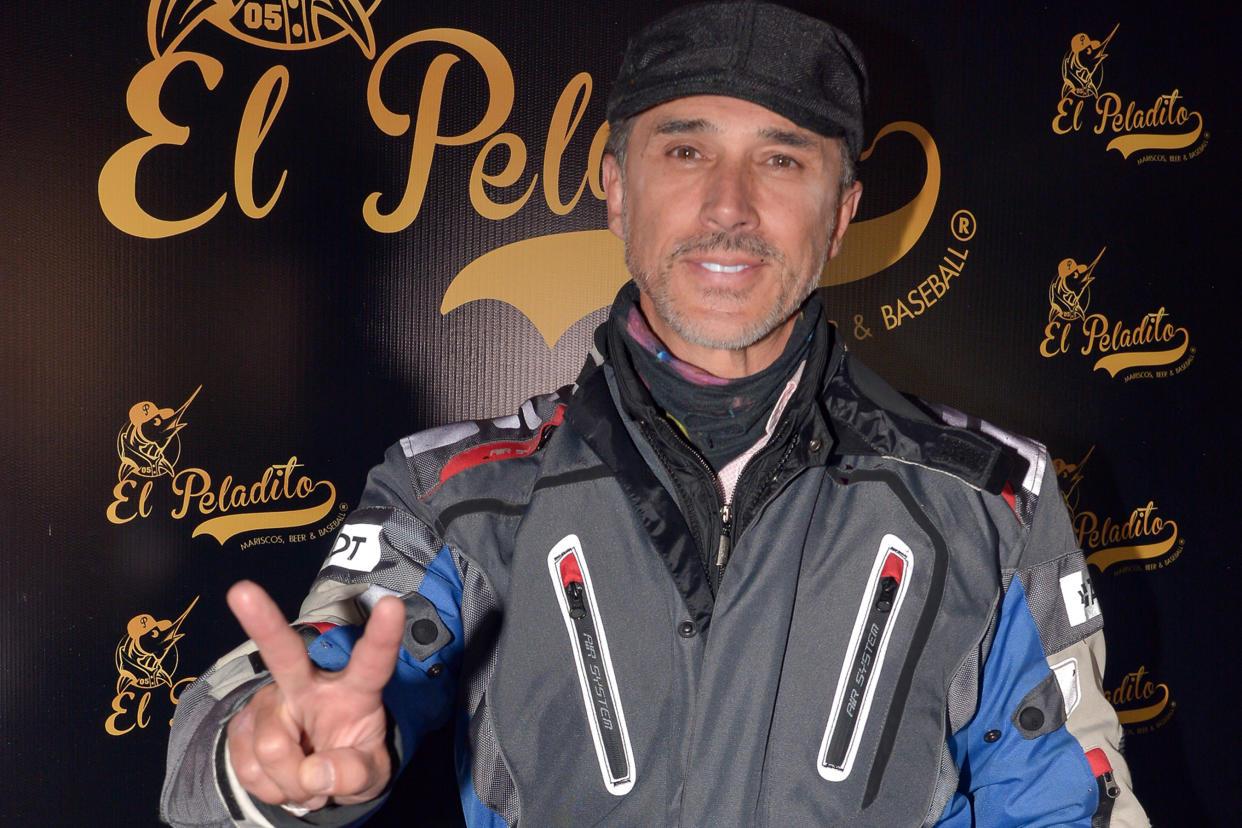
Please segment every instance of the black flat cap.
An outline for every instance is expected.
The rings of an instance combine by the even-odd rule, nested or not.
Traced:
[[[756,103],[807,129],[829,137],[843,137],[856,159],[862,146],[862,106],[867,94],[867,75],[860,53],[844,33],[823,21],[774,4],[753,2],[708,2],[682,7],[655,21],[630,41],[607,105],[607,118],[611,122],[630,117],[654,106],[681,97],[705,94],[725,95]]]

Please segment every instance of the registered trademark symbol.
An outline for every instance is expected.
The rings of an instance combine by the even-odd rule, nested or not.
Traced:
[[[952,217],[950,223],[950,228],[952,233],[957,240],[965,242],[970,240],[974,235],[976,231],[976,219],[970,211],[965,209],[959,209]]]

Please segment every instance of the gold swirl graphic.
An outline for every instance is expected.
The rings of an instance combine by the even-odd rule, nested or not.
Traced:
[[[591,230],[539,236],[508,244],[484,254],[461,270],[450,284],[443,297],[440,312],[445,314],[470,301],[492,299],[508,303],[528,318],[551,348],[573,324],[595,310],[610,304],[620,288],[630,277],[624,262],[623,243],[608,230]]]
[[[1197,121],[1196,127],[1190,132],[1178,134],[1162,134],[1138,133],[1119,136],[1111,140],[1106,147],[1106,151],[1116,149],[1127,159],[1135,152],[1150,149],[1180,149],[1191,145],[1198,139],[1202,131],[1202,117],[1198,111],[1192,113]]]
[[[869,277],[889,267],[907,254],[924,232],[937,202],[941,181],[941,165],[937,147],[930,133],[919,124],[907,120],[888,124],[878,132],[867,150],[860,155],[860,162],[868,159],[881,139],[892,133],[903,132],[915,138],[923,149],[927,165],[927,173],[921,188],[911,201],[894,212],[850,225],[841,253],[826,265],[820,281],[821,286],[839,285]]]
[[[443,315],[471,301],[491,299],[507,303],[527,317],[551,348],[569,327],[596,309],[607,306],[630,276],[625,266],[623,244],[609,231],[604,229],[545,235],[504,245],[475,259],[455,276],[443,296],[440,311]],[[907,254],[926,228],[938,198],[942,169],[936,144],[927,130],[916,123],[905,121],[892,123],[881,129],[860,160],[866,160],[883,137],[900,131],[913,136],[924,150],[928,171],[920,190],[909,203],[890,214],[852,224],[847,233],[847,246],[822,274],[820,285],[837,285],[865,278],[887,268]]]
[[[1118,372],[1127,368],[1157,366],[1170,364],[1180,359],[1186,352],[1189,342],[1188,330],[1180,326],[1176,331],[1182,335],[1182,343],[1175,348],[1159,351],[1137,351],[1113,354],[1101,358],[1094,364],[1094,370],[1106,370],[1111,377],[1116,377]]]
[[[304,509],[245,513],[221,516],[209,519],[198,525],[192,533],[192,537],[208,535],[214,538],[221,544],[239,533],[258,530],[298,527],[314,523],[326,516],[331,509],[336,497],[335,488],[330,481],[320,481],[315,488],[326,486],[328,490],[328,495],[322,504]]]
[[[1175,521],[1165,520],[1163,525],[1171,527],[1172,531],[1168,538],[1154,543],[1110,547],[1096,551],[1087,556],[1087,563],[1096,566],[1102,573],[1115,564],[1129,561],[1154,559],[1161,557],[1170,551],[1178,539],[1178,527]]]
[[[1155,686],[1163,693],[1162,699],[1153,704],[1139,708],[1124,710],[1117,710],[1118,719],[1122,725],[1134,724],[1151,720],[1157,717],[1169,703],[1170,695],[1167,685],[1162,683]]]

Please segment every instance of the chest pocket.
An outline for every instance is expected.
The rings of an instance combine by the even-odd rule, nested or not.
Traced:
[[[946,676],[951,676],[957,657],[931,639],[945,591],[949,552],[942,535],[892,472],[857,470],[848,484],[825,497],[813,526],[831,527],[820,544],[807,541],[764,760],[761,822],[772,825],[821,824],[881,825],[920,824],[935,783],[945,735]]]
[[[868,721],[868,717],[886,661],[885,657],[893,631],[900,619],[913,568],[913,555],[908,545],[894,534],[888,534],[882,539],[856,615],[818,756],[817,771],[827,781],[842,781],[850,775]]]
[[[605,788],[613,795],[621,796],[631,791],[635,780],[633,751],[621,703],[611,656],[586,562],[578,537],[572,534],[567,536],[552,549],[548,557],[549,571],[569,637],[582,695],[582,699]]]

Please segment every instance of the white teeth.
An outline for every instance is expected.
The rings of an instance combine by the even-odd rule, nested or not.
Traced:
[[[736,273],[741,271],[748,266],[743,264],[728,266],[713,262],[707,262],[705,261],[700,264],[706,269],[713,272],[724,273]]]

